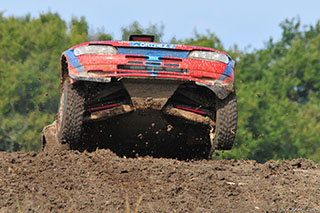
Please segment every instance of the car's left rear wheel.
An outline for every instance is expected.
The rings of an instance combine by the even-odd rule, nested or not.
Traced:
[[[69,144],[72,148],[72,146],[76,146],[80,143],[83,127],[85,107],[85,98],[84,93],[82,89],[82,82],[71,83],[70,78],[67,77],[64,81],[61,89],[62,89],[60,100],[59,108],[57,116],[57,136],[60,143],[65,144]]]

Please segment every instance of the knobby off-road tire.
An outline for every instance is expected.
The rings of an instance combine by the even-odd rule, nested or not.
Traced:
[[[76,146],[80,143],[83,126],[85,107],[85,97],[84,93],[82,89],[82,82],[76,82],[72,84],[70,78],[66,78],[64,82],[63,82],[58,113],[57,116],[57,137],[61,144],[68,144],[72,147]]]
[[[236,92],[232,92],[234,93],[229,94],[229,96],[222,100],[218,99],[217,105],[216,116],[216,120],[215,135],[212,146],[212,149],[217,150],[230,150],[232,147],[235,139],[237,127],[238,114],[237,105],[237,99]]]

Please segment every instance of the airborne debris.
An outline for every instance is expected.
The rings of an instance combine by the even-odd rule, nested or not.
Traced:
[[[142,133],[140,133],[136,136],[140,139],[143,139],[143,137]]]

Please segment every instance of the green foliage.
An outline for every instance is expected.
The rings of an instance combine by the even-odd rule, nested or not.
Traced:
[[[101,33],[101,35],[100,33],[97,40],[100,41],[111,41],[112,40],[112,36],[108,34]]]
[[[122,40],[126,40],[125,41],[129,40],[129,36],[132,34],[150,34],[155,35],[155,40],[156,42],[160,42],[162,38],[163,34],[164,26],[162,25],[159,26],[155,24],[151,24],[146,28],[142,27],[137,21],[135,21],[132,23],[127,27],[123,27],[121,28],[122,32]]]
[[[171,43],[177,43],[194,46],[206,47],[213,48],[219,50],[224,50],[223,46],[219,38],[213,33],[209,30],[206,31],[206,34],[199,34],[196,29],[194,32],[194,37],[185,39],[186,40],[178,40],[175,38],[174,37],[171,41]]]
[[[20,149],[27,150],[35,150],[39,148],[40,135],[42,127],[53,121],[57,110],[57,105],[59,97],[59,83],[60,55],[66,49],[77,43],[82,42],[86,39],[87,33],[87,25],[83,17],[79,22],[74,18],[71,23],[69,30],[66,24],[58,14],[52,13],[42,14],[38,19],[31,19],[29,15],[21,18],[7,17],[0,16],[0,97],[1,101],[0,106],[0,150],[15,151]]]
[[[236,75],[236,83],[239,111],[239,118],[238,129],[235,146],[232,151],[220,152],[219,158],[253,159],[262,162],[272,159],[291,159],[299,157],[304,157],[320,162],[320,105],[320,48],[320,21],[313,26],[306,26],[302,28],[299,19],[290,19],[280,24],[282,31],[282,36],[279,41],[269,40],[263,49],[255,50],[249,53],[238,49],[236,45],[226,50],[217,36],[208,30],[205,34],[199,34],[196,30],[193,37],[182,40],[172,39],[171,42],[197,46],[209,47],[228,52],[237,62]],[[89,40],[112,40],[111,35],[100,32],[94,35],[88,35],[88,25],[84,18],[73,18],[70,24],[66,24],[57,13],[42,14],[38,19],[32,19],[29,14],[22,18],[10,17],[4,17],[0,12],[0,141],[0,150],[12,151],[21,150],[37,150],[39,146],[40,134],[43,127],[54,120],[59,98],[59,82],[60,56],[63,51],[76,44]],[[123,40],[128,40],[129,34],[136,33],[144,33],[155,34],[158,42],[162,39],[164,26],[152,24],[145,28],[137,22],[133,23],[121,29]]]
[[[70,25],[71,32],[70,32],[72,40],[72,46],[80,43],[86,40],[86,39],[88,35],[88,25],[84,17],[81,17],[79,21],[78,18],[74,17],[73,17],[71,22]]]
[[[113,39],[112,35],[110,34],[108,34],[104,32],[106,30],[103,28],[101,28],[96,32],[91,31],[90,35],[87,35],[87,39],[85,40],[98,41],[112,41]]]
[[[294,19],[290,21],[287,20],[280,25],[283,31],[282,38],[278,43],[270,40],[265,49],[257,50],[252,53],[248,53],[241,56],[237,68],[236,74],[237,80],[236,85],[238,92],[239,116],[239,128],[235,147],[232,151],[226,152],[221,156],[224,158],[235,158],[254,159],[261,162],[271,159],[290,159],[300,157],[309,158],[319,163],[320,157],[319,100],[320,96],[319,89],[320,80],[318,74],[320,70],[320,30],[319,21],[315,27],[311,26],[305,31],[300,31],[300,21]]]

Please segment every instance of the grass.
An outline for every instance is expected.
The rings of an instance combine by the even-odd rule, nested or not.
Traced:
[[[142,195],[140,195],[137,201],[135,211],[134,209],[133,213],[138,213],[140,205],[143,199],[144,195],[143,193]],[[128,213],[131,213],[130,205],[129,203],[128,196],[126,196],[125,207],[126,211],[124,212]]]
[[[21,213],[21,209],[20,204],[18,197],[16,198],[17,200],[17,205],[18,213]]]

